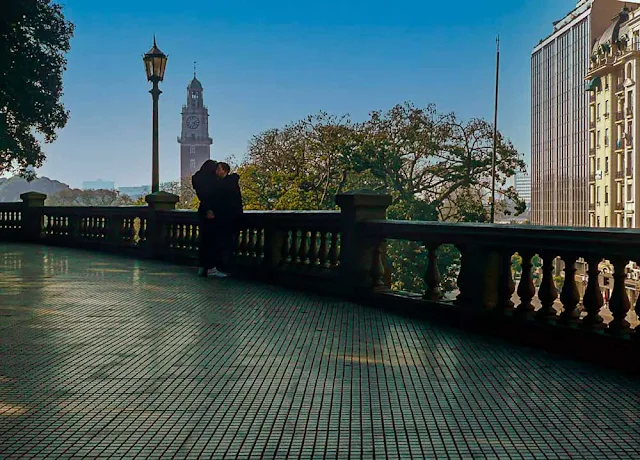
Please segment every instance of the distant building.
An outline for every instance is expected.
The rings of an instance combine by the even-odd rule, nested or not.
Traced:
[[[531,202],[531,179],[528,173],[524,172],[526,173],[516,174],[514,178],[514,187],[519,196],[528,206]]]
[[[531,58],[531,135],[532,223],[541,225],[562,226],[587,226],[589,222],[588,205],[589,105],[589,94],[585,92],[584,78],[588,71],[592,46],[596,38],[603,34],[623,5],[618,0],[580,0],[569,14],[555,23],[552,34],[545,38],[534,48]]]
[[[187,104],[182,107],[182,123],[181,136],[177,138],[180,145],[180,181],[184,185],[185,179],[189,185],[191,176],[197,172],[205,161],[210,159],[210,153],[213,140],[209,135],[208,124],[208,110],[203,101],[203,88],[196,76],[194,71],[194,77],[187,87]]]
[[[115,185],[114,181],[104,181],[100,179],[93,181],[82,181],[82,190],[115,190]]]
[[[146,186],[142,186],[120,187],[118,188],[118,192],[122,195],[126,195],[130,197],[134,200],[147,195],[151,193],[151,186],[144,185]]]

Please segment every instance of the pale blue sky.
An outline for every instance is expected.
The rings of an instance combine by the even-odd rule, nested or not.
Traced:
[[[160,181],[177,179],[179,170],[180,112],[192,74],[192,61],[198,61],[198,76],[204,87],[204,99],[210,113],[210,134],[214,139],[212,158],[220,159],[233,155],[241,159],[252,135],[323,110],[338,115],[349,113],[354,120],[363,120],[371,109],[386,109],[407,99],[421,106],[433,101],[441,111],[454,111],[463,118],[482,117],[492,121],[496,33],[500,33],[502,44],[501,94],[499,127],[528,158],[530,105],[529,79],[531,50],[538,41],[551,32],[553,22],[575,7],[575,0],[461,1],[454,2],[382,1],[260,2],[237,0],[233,2],[146,0],[113,0],[109,1],[65,0],[65,14],[77,26],[65,79],[65,105],[72,113],[68,124],[54,144],[45,146],[49,158],[38,173],[80,188],[83,180],[114,180],[119,187],[150,183],[151,155],[151,102],[141,57],[151,46],[153,33],[157,33],[158,45],[169,57],[160,103]]]

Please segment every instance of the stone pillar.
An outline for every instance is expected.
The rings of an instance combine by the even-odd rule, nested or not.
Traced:
[[[166,249],[166,243],[167,229],[160,215],[161,211],[166,211],[175,210],[176,203],[180,200],[178,196],[164,191],[159,191],[146,196],[145,200],[148,204],[149,212],[147,216],[147,254],[153,258],[161,258]]]
[[[22,227],[22,241],[33,243],[38,242],[41,236],[43,225],[43,214],[42,209],[44,205],[47,195],[37,192],[32,191],[21,194],[20,197],[22,201],[21,217]]]
[[[342,227],[340,257],[340,274],[339,281],[346,294],[369,294],[388,287],[388,283],[384,268],[385,242],[364,238],[358,231],[358,226],[362,221],[386,219],[386,211],[392,200],[391,196],[379,194],[369,191],[355,191],[337,195],[335,200],[337,205],[341,208],[341,215]]]

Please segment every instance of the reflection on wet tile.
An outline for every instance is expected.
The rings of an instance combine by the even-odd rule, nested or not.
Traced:
[[[234,279],[201,279],[189,268],[70,249],[0,244],[0,457],[18,458],[30,453],[35,457],[244,458],[640,458],[640,382],[616,374],[526,349],[343,302]]]

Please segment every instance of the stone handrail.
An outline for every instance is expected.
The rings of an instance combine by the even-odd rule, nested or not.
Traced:
[[[594,331],[603,331],[614,336],[629,337],[635,334],[628,320],[629,311],[640,311],[640,304],[631,305],[625,288],[626,268],[630,261],[640,262],[640,231],[623,229],[559,228],[530,226],[495,226],[487,224],[464,224],[370,220],[358,225],[361,235],[378,245],[387,240],[406,240],[422,243],[428,250],[428,264],[425,275],[424,300],[441,302],[442,298],[438,265],[437,249],[443,244],[453,244],[461,253],[461,268],[458,279],[459,294],[454,303],[461,307],[531,320]],[[612,320],[606,325],[600,313],[604,303],[599,280],[602,275],[602,264],[606,259],[613,268],[614,287],[609,302]],[[543,260],[541,287],[536,291],[533,281],[532,259],[536,254]],[[588,283],[582,301],[576,279],[577,265],[584,262]],[[515,252],[522,257],[522,272],[516,293],[511,260]],[[385,279],[386,265],[375,259],[373,266],[379,268],[372,271],[373,284]],[[562,291],[559,296],[553,274],[563,266],[565,275]],[[557,299],[563,308],[559,315],[554,307]],[[532,303],[536,296],[541,306],[537,311]],[[516,306],[513,301],[515,292],[519,301]],[[584,307],[582,314],[578,307],[581,301]]]

